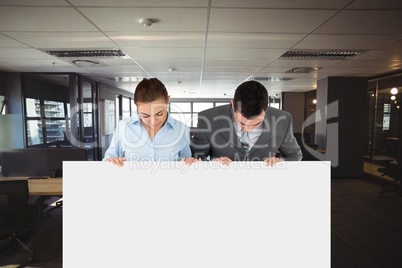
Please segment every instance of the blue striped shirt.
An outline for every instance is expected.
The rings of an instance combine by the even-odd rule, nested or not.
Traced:
[[[139,115],[119,121],[114,133],[109,147],[105,153],[103,160],[112,157],[123,157],[123,152],[127,161],[177,161],[186,157],[191,157],[191,152],[189,144],[190,134],[190,130],[188,126],[173,118],[168,114],[167,120],[160,130],[156,134],[153,140],[151,140],[147,131],[143,125],[141,124]]]

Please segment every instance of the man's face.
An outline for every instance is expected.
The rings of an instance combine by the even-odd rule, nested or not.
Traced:
[[[234,113],[234,118],[236,122],[240,125],[241,129],[245,132],[250,132],[254,130],[254,128],[255,128],[263,123],[265,115],[265,111],[263,111],[257,116],[251,119],[248,119],[242,115],[241,114],[241,113],[237,111],[235,112]]]

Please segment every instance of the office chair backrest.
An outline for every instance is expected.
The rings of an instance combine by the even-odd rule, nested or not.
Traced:
[[[28,204],[29,193],[27,180],[11,180],[9,181],[0,181],[0,235],[8,235],[22,229],[26,221],[27,217],[26,213]]]
[[[86,149],[82,148],[25,148],[21,149],[5,149],[1,151],[2,159],[2,172],[3,176],[41,176],[60,177],[61,175],[63,161],[87,161],[87,156]],[[59,174],[54,174],[57,169]]]
[[[28,202],[29,195],[28,180],[2,180],[0,183],[0,208],[19,207],[26,206]]]

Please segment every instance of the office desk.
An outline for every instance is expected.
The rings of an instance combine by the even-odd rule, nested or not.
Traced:
[[[62,178],[50,178],[46,179],[29,179],[28,182],[29,191],[29,195],[34,196],[34,195],[49,196],[62,196]],[[28,179],[28,177],[0,177],[0,180],[11,180]]]

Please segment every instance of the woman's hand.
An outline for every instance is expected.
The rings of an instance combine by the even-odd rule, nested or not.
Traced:
[[[126,161],[125,157],[109,157],[111,158],[107,158],[106,161],[111,162],[115,165],[119,166],[120,167],[124,166],[124,161]]]
[[[188,157],[190,158],[184,158],[180,160],[183,162],[185,162],[185,164],[191,166],[193,163],[198,162],[203,160],[201,158],[195,159],[197,158]]]

